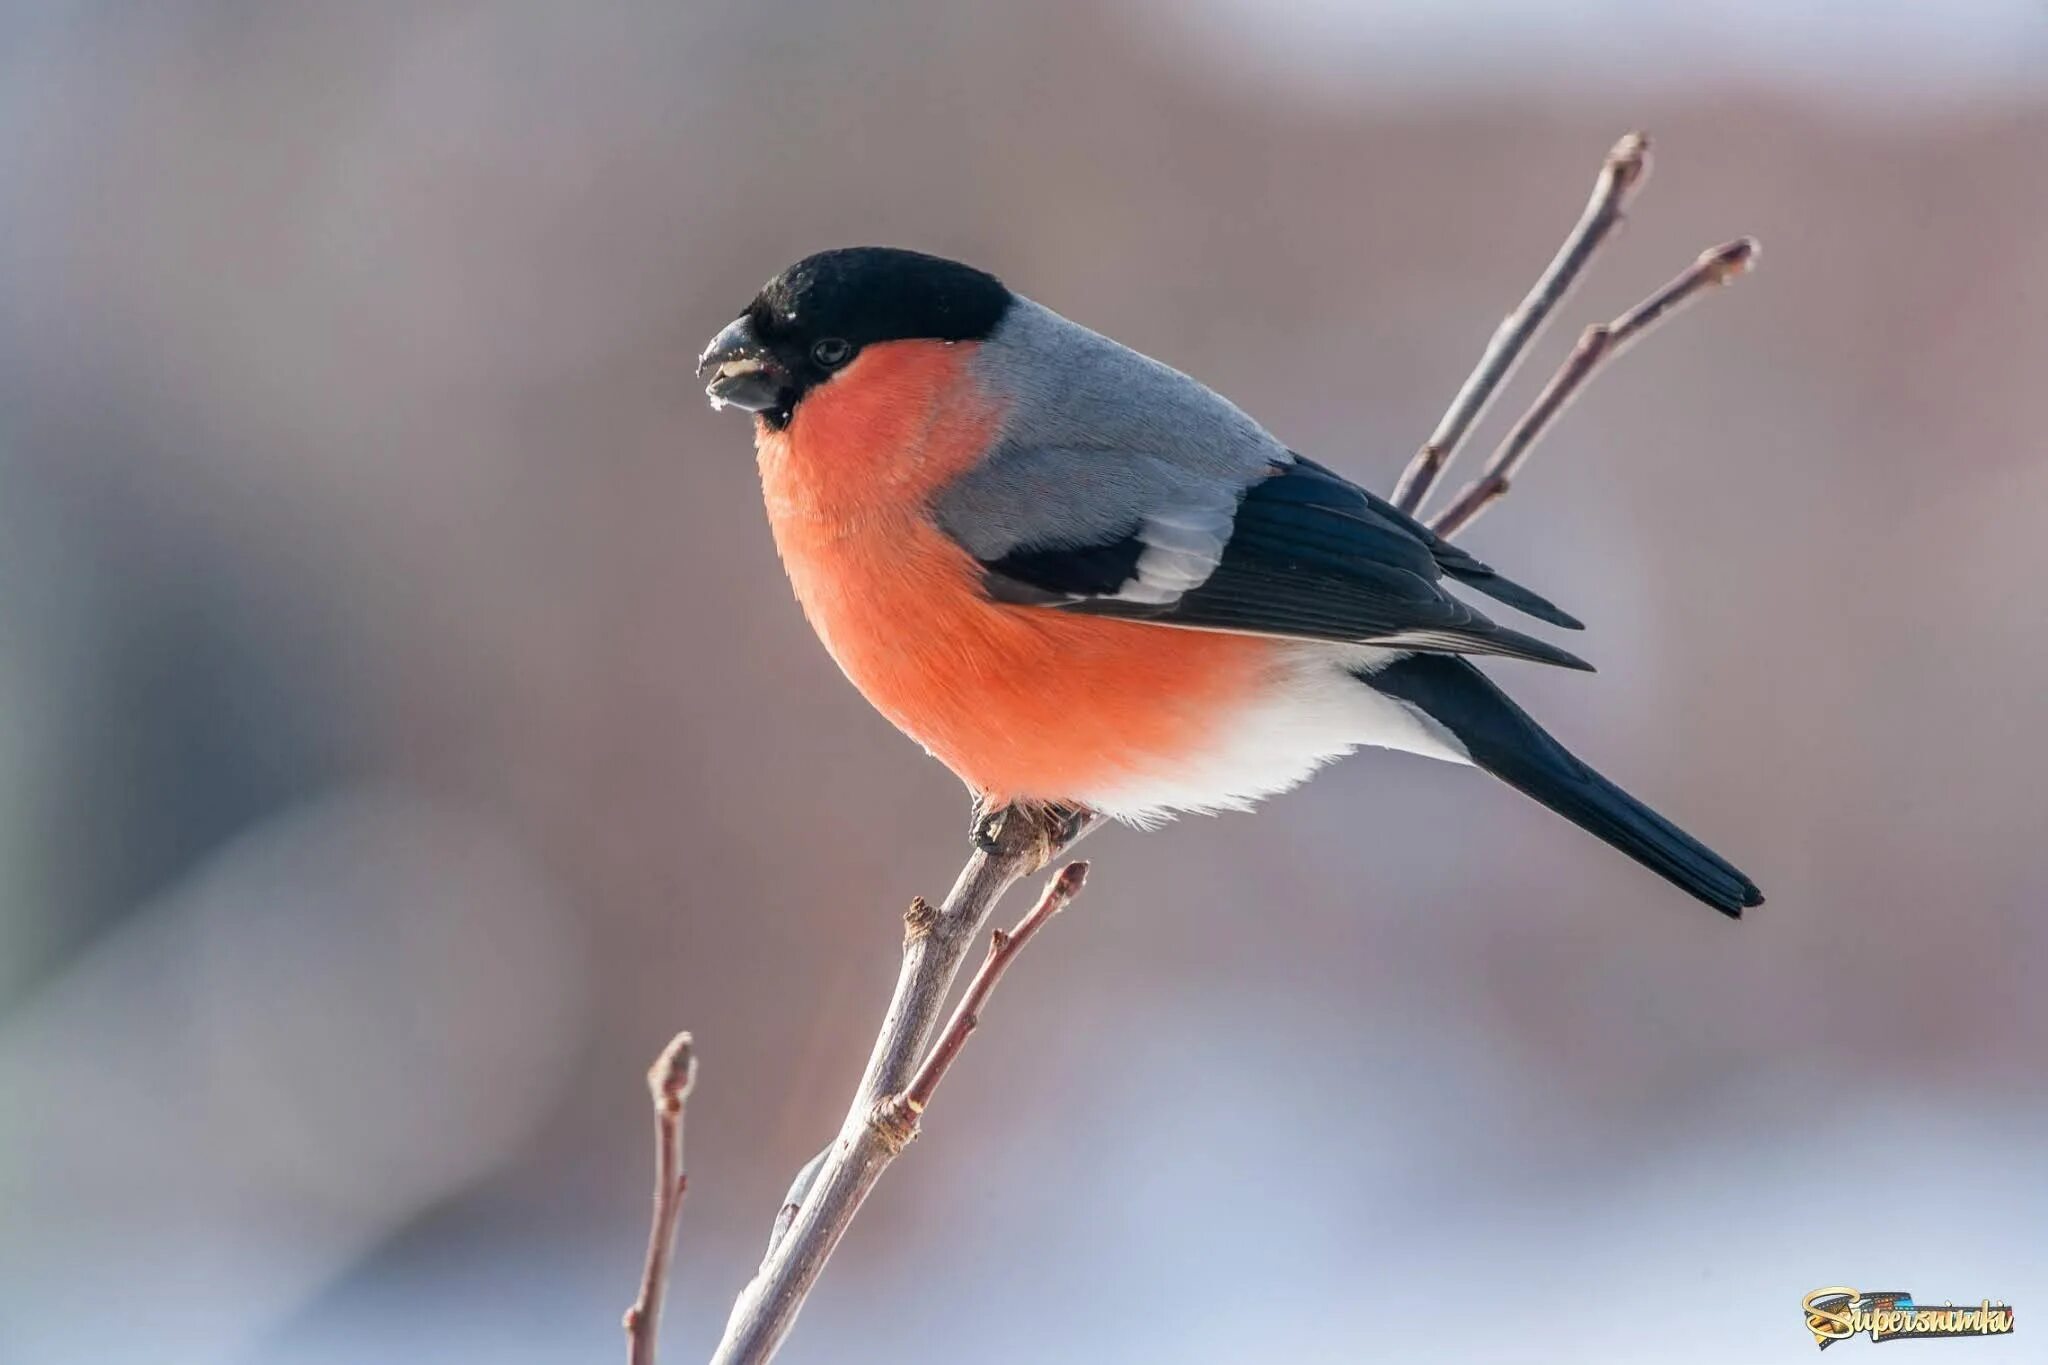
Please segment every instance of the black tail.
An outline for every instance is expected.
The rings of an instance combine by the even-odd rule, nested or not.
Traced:
[[[1427,714],[1464,745],[1474,764],[1560,814],[1731,918],[1764,900],[1758,888],[1737,869],[1573,756],[1465,659],[1439,654],[1414,654],[1362,678],[1368,685]]]

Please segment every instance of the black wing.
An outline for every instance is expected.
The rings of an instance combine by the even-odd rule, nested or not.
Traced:
[[[1178,626],[1398,647],[1437,652],[1509,656],[1590,670],[1576,655],[1496,624],[1439,586],[1444,575],[1551,624],[1579,629],[1580,623],[1541,597],[1503,578],[1384,501],[1308,459],[1274,465],[1242,492],[1219,552],[1199,584],[1177,592],[1144,582],[1142,560],[1161,543],[1157,531],[1141,521],[1116,538],[1084,546],[1021,546],[985,564],[987,589],[997,600]]]

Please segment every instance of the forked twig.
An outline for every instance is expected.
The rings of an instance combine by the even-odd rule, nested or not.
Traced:
[[[656,1149],[656,1189],[648,1246],[637,1299],[624,1315],[623,1324],[627,1338],[629,1365],[655,1365],[660,1311],[664,1296],[676,1225],[688,1189],[684,1156],[685,1103],[694,1083],[696,1065],[691,1034],[677,1033],[647,1073],[654,1114]]]
[[[1073,823],[1022,805],[1007,812],[990,847],[974,852],[945,902],[936,908],[919,897],[905,915],[903,959],[898,982],[870,1060],[838,1137],[797,1179],[777,1216],[767,1256],[737,1300],[714,1359],[716,1365],[768,1361],[786,1336],[811,1289],[869,1191],[918,1129],[918,1111],[956,1056],[978,1013],[973,986],[936,1047],[929,1047],[953,980],[1003,892],[1094,828],[1098,818],[1089,815]],[[1079,891],[1084,873],[1078,863],[1063,871],[1047,888],[1028,934],[1022,922],[993,970],[997,977],[1036,929]],[[983,1001],[995,983],[987,961],[975,979]]]
[[[1481,357],[1433,431],[1401,475],[1391,499],[1402,511],[1415,516],[1475,425],[1544,326],[1556,304],[1567,294],[1601,245],[1622,220],[1630,196],[1648,175],[1649,145],[1646,135],[1633,131],[1619,140],[1607,155],[1585,210],[1542,275],[1517,307],[1498,326]]]
[[[910,1124],[912,1137],[936,1087],[942,1082],[980,1020],[980,1014],[1007,969],[1044,924],[1074,900],[1086,882],[1087,862],[1072,862],[1047,884],[1038,901],[1011,931],[992,930],[988,952],[940,1036],[902,1092],[884,1103],[886,1113]]]
[[[1437,533],[1448,538],[1465,528],[1505,493],[1535,444],[1569,405],[1595,372],[1658,324],[1712,288],[1730,282],[1748,270],[1760,251],[1755,239],[1741,238],[1703,253],[1693,265],[1635,307],[1609,323],[1589,327],[1561,367],[1493,453],[1479,478],[1470,483],[1428,524]]]

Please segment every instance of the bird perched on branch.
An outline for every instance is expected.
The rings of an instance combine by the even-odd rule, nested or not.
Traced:
[[[1192,378],[1053,313],[970,266],[905,250],[864,247],[815,254],[779,273],[705,349],[698,365],[714,404],[750,410],[773,538],[805,613],[832,657],[874,706],[966,781],[983,813],[1025,802],[1147,823],[1179,812],[1245,808],[1364,744],[1482,767],[1728,916],[1763,899],[1748,877],[1566,751],[1465,657],[1491,656],[1588,669],[1576,655],[1495,621],[1447,589],[1457,586],[1550,625],[1578,629],[1578,620],[1439,537],[1394,506],[1287,448],[1234,405]]]

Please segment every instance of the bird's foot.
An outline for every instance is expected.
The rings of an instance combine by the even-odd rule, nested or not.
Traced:
[[[1048,859],[1058,856],[1087,832],[1100,817],[1092,809],[1077,805],[1055,804],[1045,807],[1044,814],[1048,843]]]
[[[1043,861],[1050,861],[1085,834],[1101,817],[1085,806],[1062,803],[1013,802],[992,808],[978,795],[973,802],[971,817],[971,838],[976,850],[992,856],[1003,851],[1005,834],[1027,834],[1023,827],[1012,831],[1011,820],[1029,822],[1029,833],[1035,833],[1043,851]]]
[[[977,795],[973,797],[970,815],[970,838],[975,848],[984,854],[993,855],[1000,850],[1000,841],[1007,819],[1014,807],[1008,804],[991,808],[984,797]]]

